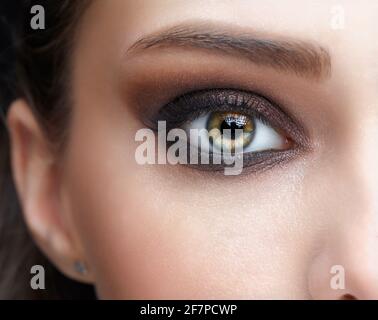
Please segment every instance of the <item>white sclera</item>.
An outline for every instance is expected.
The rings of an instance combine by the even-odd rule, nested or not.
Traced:
[[[254,121],[255,125],[255,129],[254,136],[250,144],[246,146],[243,151],[245,153],[266,151],[267,150],[279,150],[284,149],[285,145],[286,138],[281,135],[273,128],[257,118],[255,118]],[[206,127],[210,114],[206,114],[185,125],[184,129],[187,131],[188,135],[192,129],[202,130],[199,135],[200,139],[200,144],[196,141],[191,141],[191,146],[195,148],[199,148],[201,146],[202,149],[208,150],[212,150],[212,146],[210,146],[209,135],[203,130],[207,128]],[[222,150],[216,150],[220,152]]]

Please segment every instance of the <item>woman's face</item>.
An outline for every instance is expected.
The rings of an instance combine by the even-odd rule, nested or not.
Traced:
[[[100,298],[250,299],[263,298],[315,299],[342,298],[347,294],[359,298],[378,298],[378,85],[377,4],[374,0],[306,1],[206,1],[156,0],[134,1],[93,1],[80,22],[72,63],[72,119],[64,157],[59,158],[62,171],[59,182],[62,218],[67,231],[81,249],[81,258],[86,264]],[[268,99],[270,109],[280,109],[286,115],[277,121],[273,111],[264,111],[264,121],[260,121],[262,149],[279,148],[275,153],[265,155],[262,161],[254,159],[245,161],[242,175],[226,175],[221,171],[200,169],[193,165],[139,164],[135,156],[139,143],[135,138],[138,129],[149,128],[152,119],[183,119],[186,127],[202,122],[191,112],[206,98],[189,99],[187,93],[218,94],[217,88],[227,96],[232,88],[237,97],[257,94]],[[184,95],[176,106],[167,109],[167,104]],[[243,112],[236,103],[232,112]]]

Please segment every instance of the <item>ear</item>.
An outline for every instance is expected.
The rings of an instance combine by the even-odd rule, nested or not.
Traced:
[[[25,221],[37,245],[62,272],[73,279],[84,282],[92,282],[90,269],[84,271],[82,267],[77,268],[79,262],[85,265],[85,257],[81,246],[75,233],[75,228],[71,222],[69,208],[63,201],[60,175],[61,171],[60,157],[55,154],[51,147],[51,143],[46,137],[36,120],[28,104],[23,100],[17,100],[11,106],[7,118],[7,122],[11,139],[11,153],[13,174]]]

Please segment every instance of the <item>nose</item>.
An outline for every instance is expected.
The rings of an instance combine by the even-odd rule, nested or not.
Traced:
[[[348,142],[344,141],[336,166],[330,166],[333,168],[329,175],[335,187],[333,196],[334,202],[328,215],[332,223],[323,233],[322,242],[317,244],[317,249],[310,263],[308,277],[308,285],[311,296],[315,299],[378,299],[378,166],[378,130],[376,124],[378,120],[378,109],[375,107],[365,111],[370,112],[368,117],[364,119],[360,118],[359,123],[364,123],[355,132],[355,139],[350,148],[346,148]],[[373,102],[371,106],[377,106]]]
[[[336,229],[327,239],[314,258],[310,267],[309,276],[309,288],[311,296],[315,299],[378,299],[378,230],[376,224],[372,224],[370,219],[367,218],[357,221],[357,219],[347,225]]]
[[[325,231],[310,264],[308,281],[310,294],[315,299],[378,299],[378,182],[378,172],[376,165],[378,158],[377,152],[370,152],[366,147],[366,152],[356,153],[348,168],[341,168],[339,172],[347,170],[349,175],[343,174],[343,178],[339,173],[335,178],[341,183],[335,189],[333,210],[327,213],[332,217],[332,226]],[[361,153],[366,155],[361,158]]]

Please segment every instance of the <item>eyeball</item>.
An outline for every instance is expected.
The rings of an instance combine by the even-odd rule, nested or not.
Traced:
[[[201,116],[185,125],[185,130],[189,131],[196,129],[199,133],[199,139],[195,139],[190,142],[192,147],[210,150],[214,153],[231,152],[235,152],[235,150],[243,150],[243,153],[260,152],[270,150],[283,150],[287,148],[287,138],[276,130],[265,121],[256,116],[249,115],[237,112],[212,112],[205,115]]]

